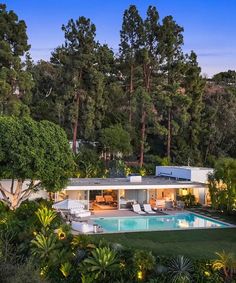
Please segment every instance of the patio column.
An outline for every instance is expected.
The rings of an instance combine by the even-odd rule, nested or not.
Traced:
[[[87,208],[89,211],[90,207],[90,190],[87,190]]]
[[[148,204],[149,202],[150,194],[149,193],[149,189],[147,189],[146,197],[147,201]]]
[[[120,210],[120,189],[118,189],[117,198],[117,202],[118,210]]]

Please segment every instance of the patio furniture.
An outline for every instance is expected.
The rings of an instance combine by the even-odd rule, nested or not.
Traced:
[[[176,208],[182,210],[184,210],[185,206],[185,205],[184,201],[177,201],[176,204]]]
[[[91,216],[91,212],[87,210],[82,209],[84,208],[76,209],[78,208],[74,208],[70,210],[70,212],[71,214],[76,216],[77,217],[81,218],[83,217],[87,217]]]
[[[168,210],[173,210],[174,209],[173,205],[173,201],[165,201],[165,209]]]
[[[142,211],[140,205],[141,204],[133,204],[132,207],[134,212],[141,215],[146,214],[146,212]]]
[[[144,204],[143,207],[144,207],[144,211],[149,214],[155,214],[157,213],[153,211],[150,204]]]
[[[105,200],[103,196],[97,195],[96,198],[96,202],[99,203],[105,203]]]
[[[82,222],[72,221],[71,226],[73,230],[83,233],[91,233],[95,230],[94,229],[93,225],[89,224],[85,222]]]
[[[110,195],[104,195],[105,202],[109,204],[114,202],[114,200],[112,196]]]
[[[156,200],[156,204],[157,210],[164,210],[165,208],[165,200]]]
[[[149,202],[149,203],[151,206],[153,210],[157,210],[156,201],[156,199],[152,198],[151,198]]]

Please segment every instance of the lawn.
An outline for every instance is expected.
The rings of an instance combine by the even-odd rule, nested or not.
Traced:
[[[139,249],[145,249],[153,251],[154,254],[158,255],[169,256],[181,254],[197,259],[206,258],[210,259],[215,257],[215,252],[224,250],[236,253],[236,228],[227,228],[225,229],[209,229],[197,230],[175,231],[140,232],[130,233],[109,234],[99,235],[92,236],[101,239],[103,238],[110,242],[120,243],[124,246]]]

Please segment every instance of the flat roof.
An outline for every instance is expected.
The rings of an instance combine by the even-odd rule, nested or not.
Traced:
[[[182,169],[195,170],[213,170],[213,168],[201,167],[185,166],[163,166],[159,165],[161,166],[157,166],[155,167],[168,168]]]
[[[85,189],[104,189],[109,188],[118,189],[131,188],[129,189],[160,188],[184,188],[205,187],[206,185],[201,183],[188,181],[182,181],[171,178],[165,177],[150,176],[148,177],[142,177],[142,182],[130,182],[128,178],[75,178],[69,179],[69,183],[66,190],[76,190],[84,188]]]

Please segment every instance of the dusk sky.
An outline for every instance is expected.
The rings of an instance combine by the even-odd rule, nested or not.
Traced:
[[[66,24],[70,18],[76,19],[80,16],[89,17],[96,26],[97,30],[97,39],[102,43],[106,43],[117,52],[119,43],[119,32],[121,27],[123,12],[127,8],[132,4],[136,5],[141,15],[144,17],[148,6],[155,5],[159,12],[161,19],[168,15],[172,15],[178,24],[184,27],[184,51],[187,52],[193,50],[197,53],[199,62],[202,69],[202,73],[211,76],[212,74],[230,69],[236,69],[236,0],[161,0],[157,1],[137,0],[134,1],[122,0],[29,0],[9,0],[3,2],[7,4],[7,9],[13,9],[18,15],[20,19],[24,19],[28,27],[29,42],[31,45],[31,54],[34,60],[42,59],[46,60],[50,58],[50,54],[53,49],[64,42],[64,37],[61,28],[62,24]]]

